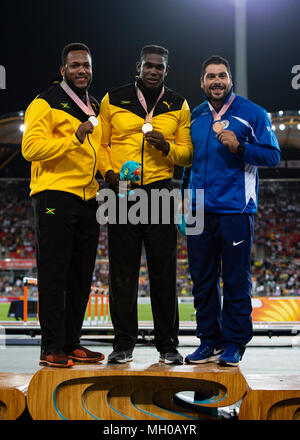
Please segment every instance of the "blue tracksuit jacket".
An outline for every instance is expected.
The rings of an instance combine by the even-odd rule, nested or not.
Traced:
[[[275,166],[279,163],[281,155],[280,149],[267,112],[261,107],[237,94],[233,102],[221,119],[229,122],[227,129],[233,131],[239,141],[245,145],[245,154],[234,154],[218,140],[212,127],[214,122],[207,100],[194,109],[191,116],[191,136],[194,148],[193,162],[191,168],[186,168],[183,175],[182,188],[186,187],[187,180],[189,180],[189,188],[196,189],[204,189],[204,208],[207,212],[223,214],[231,214],[240,213],[249,214],[257,212],[258,179],[257,166]]]

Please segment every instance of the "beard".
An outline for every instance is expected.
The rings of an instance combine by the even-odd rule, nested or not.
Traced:
[[[213,95],[213,90],[208,89],[205,94],[208,98],[210,100],[216,101],[216,102],[220,101],[224,101],[227,97],[231,90],[231,87],[230,89],[226,88],[217,87],[216,89],[217,89],[223,92],[218,96]]]
[[[225,102],[233,87],[232,85],[230,86],[232,87],[223,89],[223,93],[218,96],[213,96],[210,89],[203,90],[206,98],[216,109],[219,109],[223,104]]]
[[[74,85],[73,81],[69,78],[67,74],[65,73],[64,77],[65,81],[72,90],[80,97],[84,96],[86,92],[89,89],[92,79],[91,77],[86,87],[82,88],[79,88]]]

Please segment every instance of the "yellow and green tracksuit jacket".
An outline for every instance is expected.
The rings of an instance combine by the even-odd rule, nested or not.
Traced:
[[[100,159],[101,137],[102,129],[99,114],[99,105],[95,99],[90,97],[91,103],[100,123],[94,129],[93,133],[88,135],[82,144],[77,138],[75,134],[79,125],[87,120],[88,116],[80,109],[57,83],[36,97],[29,106],[25,114],[25,129],[22,144],[22,153],[25,159],[32,162],[31,171],[30,196],[45,190],[58,190],[73,193],[84,200],[88,200],[95,197],[99,186],[95,178],[98,168],[98,163]]]
[[[156,106],[152,120],[153,129],[162,133],[165,139],[170,145],[170,150],[167,156],[162,156],[162,152],[157,150],[143,138],[142,127],[146,114],[137,97],[134,84],[128,84],[106,94],[101,103],[100,113],[102,121],[102,145],[108,153],[98,166],[103,178],[108,170],[120,171],[124,162],[131,160],[142,163],[140,185],[146,185],[155,181],[172,178],[174,170],[174,165],[191,166],[193,149],[190,137],[190,111],[187,101],[178,94],[166,87],[164,94]]]

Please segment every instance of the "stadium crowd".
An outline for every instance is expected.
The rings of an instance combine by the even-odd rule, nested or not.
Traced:
[[[261,207],[256,215],[255,238],[255,246],[256,250],[255,255],[262,254],[260,259],[255,258],[253,262],[253,268],[252,272],[254,279],[254,287],[253,289],[255,296],[263,295],[270,296],[295,296],[300,295],[300,277],[299,273],[300,259],[300,216],[299,193],[300,182],[272,182],[262,185],[260,191],[260,203]]]
[[[300,277],[299,273],[300,259],[300,213],[299,196],[300,182],[262,181],[260,189],[260,207],[255,219],[255,241],[252,265],[253,285],[252,296],[300,296]],[[13,259],[35,259],[35,244],[33,216],[31,202],[29,196],[28,181],[3,179],[0,184],[0,261],[8,258]],[[93,278],[93,285],[108,290],[108,264],[107,227],[103,225],[100,229],[96,263]],[[178,233],[178,244],[177,285],[178,296],[191,296],[192,284],[187,259],[186,239]],[[28,273],[24,270],[5,270],[0,267],[0,296],[21,296],[23,288],[22,283],[23,276],[35,276],[34,270]],[[146,267],[146,259],[143,251],[140,274],[139,291],[139,296],[149,296],[149,282]]]

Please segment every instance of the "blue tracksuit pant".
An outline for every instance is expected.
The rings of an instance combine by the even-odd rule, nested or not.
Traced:
[[[205,213],[203,232],[198,235],[187,235],[188,254],[191,277],[193,282],[193,291],[197,325],[196,336],[211,346],[216,347],[229,343],[236,343],[243,351],[245,346],[252,338],[251,301],[251,288],[252,284],[250,272],[251,264],[251,253],[253,241],[254,225],[253,215],[240,214],[228,215]],[[220,277],[222,277],[223,285],[223,302],[220,293]]]

